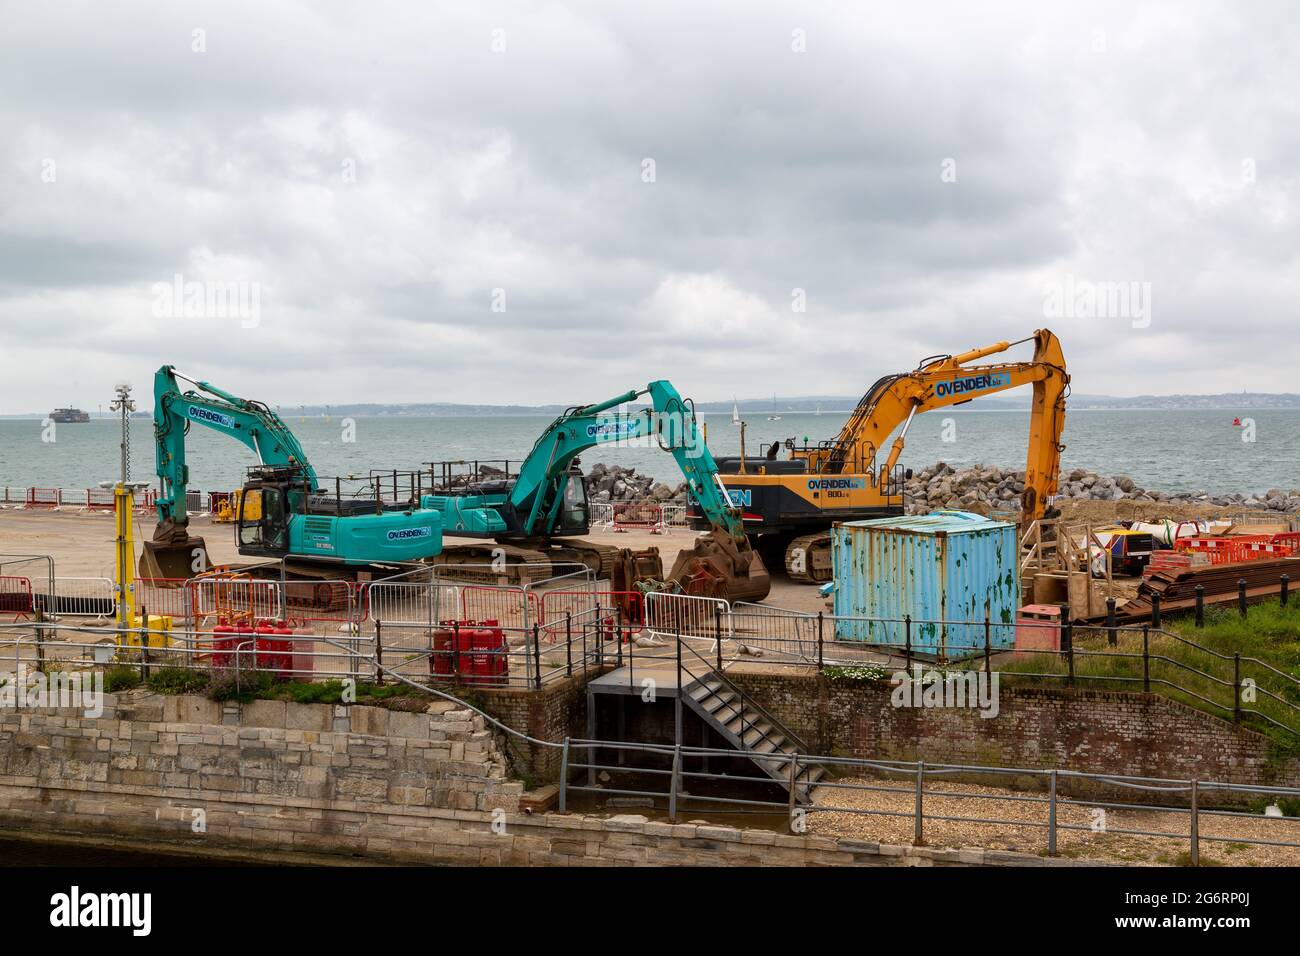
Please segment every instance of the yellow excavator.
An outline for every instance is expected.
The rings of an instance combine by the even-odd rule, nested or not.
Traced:
[[[932,356],[921,361],[915,370],[883,377],[864,395],[837,436],[814,444],[785,441],[788,457],[778,458],[781,443],[774,443],[762,457],[718,457],[716,461],[732,504],[741,511],[745,528],[770,566],[782,560],[792,579],[804,583],[821,583],[831,579],[830,528],[834,522],[903,514],[904,484],[911,473],[899,465],[908,429],[917,413],[963,404],[977,398],[1031,383],[1033,388],[1029,443],[1021,507],[1026,520],[1044,517],[1057,487],[1066,397],[1070,380],[1059,340],[1050,330],[1042,329],[1016,342],[1004,341],[955,355]],[[1032,360],[969,364],[1031,341],[1035,344]],[[883,462],[877,455],[888,436],[902,425]],[[692,505],[692,524],[698,521]]]

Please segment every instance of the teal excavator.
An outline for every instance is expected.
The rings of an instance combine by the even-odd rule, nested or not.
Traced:
[[[768,572],[746,538],[740,514],[731,504],[695,419],[693,405],[664,380],[598,404],[571,408],[551,423],[513,475],[508,468],[486,479],[478,473],[456,487],[437,487],[438,468],[393,475],[393,495],[386,501],[382,491],[387,474],[373,473],[363,494],[344,496],[336,478],[333,493],[324,488],[295,435],[270,408],[177,373],[171,365],[156,372],[154,416],[159,492],[156,501],[158,524],[140,559],[141,577],[187,578],[209,569],[205,541],[189,532],[186,495],[189,478],[184,437],[195,422],[243,443],[259,458],[237,499],[235,530],[238,549],[242,555],[285,560],[297,576],[329,578],[420,561],[493,564],[503,557],[508,568],[555,567],[578,562],[627,587],[636,578],[661,576],[662,564],[638,561],[638,553],[579,538],[590,531],[589,499],[576,457],[590,447],[653,444],[673,455],[710,530],[679,555],[667,578],[687,588],[740,600],[761,600],[771,589]],[[618,410],[647,394],[652,407],[633,411]],[[444,542],[443,535],[484,539],[484,544]],[[426,479],[433,483],[433,493],[423,493]],[[178,379],[195,387],[182,393]]]
[[[575,537],[589,533],[590,519],[586,486],[577,461],[580,454],[593,447],[655,446],[673,455],[687,483],[689,495],[711,528],[680,554],[666,579],[690,589],[738,600],[762,600],[771,590],[768,572],[746,537],[740,512],[732,505],[696,420],[693,407],[668,381],[657,381],[597,404],[569,408],[546,428],[514,475],[508,469],[485,479],[479,472],[458,487],[445,480],[439,493],[421,496],[420,507],[442,513],[444,531],[448,536],[491,539],[492,545],[444,545],[443,561],[470,562],[502,557],[515,564],[587,564],[603,578],[620,580],[610,567],[626,551]],[[620,412],[621,408],[648,394],[651,407]],[[462,463],[430,463],[430,475],[448,474],[448,466]]]
[[[397,502],[384,503],[377,491],[370,497],[346,497],[325,492],[295,435],[267,405],[237,397],[210,384],[178,374],[172,366],[162,366],[155,375],[154,427],[156,443],[156,469],[160,484],[156,502],[158,521],[152,540],[146,542],[139,562],[142,577],[187,579],[210,568],[204,539],[189,534],[186,495],[189,478],[184,439],[193,422],[240,441],[254,452],[259,460],[240,496],[236,533],[240,554],[285,560],[306,576],[337,576],[339,565],[350,571],[373,565],[391,565],[438,556],[442,547],[441,514]],[[195,388],[182,393],[177,379],[190,383]]]

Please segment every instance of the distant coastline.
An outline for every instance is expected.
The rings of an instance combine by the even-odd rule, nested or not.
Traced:
[[[569,409],[570,405],[499,405],[432,403],[356,403],[335,405],[271,406],[285,419],[335,417],[389,418],[554,417]],[[1094,395],[1074,395],[1067,399],[1068,411],[1230,410],[1234,411],[1300,409],[1300,393],[1221,393],[1213,395],[1149,395],[1125,397]],[[829,416],[850,414],[860,399],[850,396],[777,398],[776,411],[782,414],[800,414]],[[1029,398],[976,398],[969,404],[942,409],[944,413],[970,411],[1026,411],[1031,407]],[[771,398],[739,400],[736,404],[742,416],[770,415],[774,409]],[[731,414],[733,401],[695,402],[696,411],[705,414]],[[0,414],[0,420],[41,420],[48,416],[47,412]],[[90,412],[91,420],[117,418],[110,413]],[[136,412],[135,418],[151,417],[148,412]],[[645,407],[634,403],[633,408]]]

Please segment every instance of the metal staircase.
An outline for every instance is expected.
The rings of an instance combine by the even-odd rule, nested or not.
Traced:
[[[809,754],[810,750],[803,741],[696,652],[683,642],[680,692],[682,701],[708,725],[765,773],[789,792],[791,788],[791,758],[798,754]],[[811,803],[817,786],[827,773],[822,765],[800,767],[796,759],[793,765],[794,801],[800,804]]]

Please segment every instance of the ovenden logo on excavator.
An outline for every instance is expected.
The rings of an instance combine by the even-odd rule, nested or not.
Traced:
[[[1009,373],[1001,372],[973,376],[938,382],[935,386],[936,396],[941,398],[954,395],[1004,389],[1011,386],[1011,377]]]
[[[187,418],[208,424],[228,428],[235,428],[235,422],[232,417],[212,410],[196,406],[190,406],[187,410]]]

